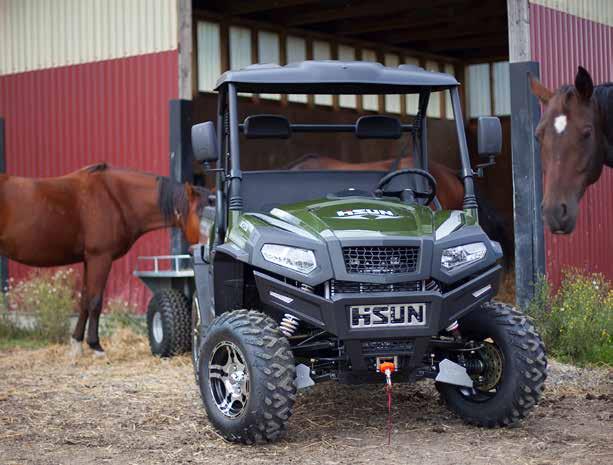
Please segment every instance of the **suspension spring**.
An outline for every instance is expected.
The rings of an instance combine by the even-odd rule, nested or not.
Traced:
[[[290,314],[286,313],[281,321],[280,325],[280,331],[287,337],[291,337],[296,331],[300,323],[300,320],[294,316]]]

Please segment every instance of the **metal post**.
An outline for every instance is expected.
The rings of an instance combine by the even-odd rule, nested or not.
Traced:
[[[192,164],[193,158],[191,144],[192,108],[192,102],[189,100],[170,100],[170,176],[172,180],[179,182],[193,182],[193,168]],[[188,245],[184,238],[182,232],[176,228],[171,231],[171,254],[178,254],[186,253],[188,249]]]
[[[5,173],[6,169],[5,154],[6,154],[5,147],[5,120],[2,118],[0,118],[0,173]],[[8,283],[8,261],[7,257],[2,256],[0,259],[0,284],[3,293],[7,289]]]
[[[474,187],[473,173],[470,161],[467,145],[464,125],[464,121],[462,113],[458,87],[450,89],[453,110],[458,138],[462,169],[461,176],[464,186],[464,191],[463,208],[466,210],[474,210],[473,214],[477,215],[477,205]]]
[[[511,101],[512,163],[514,199],[515,254],[516,304],[524,309],[534,296],[534,285],[539,277],[545,273],[545,254],[543,224],[541,212],[542,192],[542,180],[540,150],[534,136],[534,132],[540,118],[540,106],[536,98],[530,93],[528,73],[532,73],[535,77],[539,76],[539,62],[529,61],[510,63]]]
[[[219,155],[216,165],[217,170],[225,169],[226,165],[226,159],[228,151],[228,146],[227,142],[228,138],[225,117],[227,113],[226,102],[227,97],[225,91],[221,89],[218,96],[217,107],[217,132]],[[224,197],[225,195],[225,172],[217,171],[216,176],[216,202],[215,206],[216,210],[215,222],[216,232],[214,240],[214,246],[222,243],[225,235],[225,227],[226,217]]]
[[[230,159],[231,163],[230,172],[230,181],[229,208],[231,212],[241,212],[243,207],[241,191],[241,187],[242,175],[240,163],[239,130],[238,121],[237,91],[234,84],[229,84],[228,91],[229,116],[230,148]]]
[[[414,161],[417,168],[428,171],[428,151],[427,140],[428,136],[427,127],[427,109],[430,96],[430,92],[421,92],[419,96],[418,113],[420,116],[420,126],[418,130],[419,134],[419,159]],[[425,181],[423,186],[426,186]]]

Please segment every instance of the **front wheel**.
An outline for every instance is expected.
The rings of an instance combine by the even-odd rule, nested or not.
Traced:
[[[460,387],[443,383],[435,383],[446,405],[468,423],[486,427],[507,426],[517,423],[536,405],[543,391],[546,374],[547,363],[544,346],[540,337],[527,317],[510,305],[490,301],[459,321],[463,339],[471,339],[479,342],[479,349],[473,352],[467,352],[466,358],[461,361],[467,366],[479,367],[479,375],[473,375],[474,388]]]
[[[294,358],[287,339],[281,333],[276,322],[269,317],[257,311],[238,310],[223,314],[215,319],[208,329],[201,348],[199,360],[199,382],[201,395],[209,420],[227,440],[251,444],[278,440],[285,433],[296,395]]]

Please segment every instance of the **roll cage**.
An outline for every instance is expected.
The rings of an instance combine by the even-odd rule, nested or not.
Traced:
[[[217,117],[217,143],[221,157],[217,160],[216,225],[215,243],[221,243],[225,234],[229,213],[231,223],[243,210],[243,201],[241,185],[243,178],[241,168],[239,135],[246,130],[246,124],[238,121],[238,92],[268,93],[329,94],[337,95],[392,94],[419,94],[418,112],[413,123],[400,125],[403,132],[411,132],[414,141],[416,167],[428,170],[427,129],[426,112],[431,92],[449,91],[456,127],[461,165],[460,175],[464,186],[463,208],[475,217],[477,213],[477,203],[474,191],[473,171],[471,166],[465,135],[457,80],[448,74],[427,71],[414,65],[401,65],[396,68],[386,67],[379,63],[327,61],[305,61],[284,66],[274,65],[253,65],[238,71],[227,71],[219,79],[215,88],[218,92]],[[289,124],[292,132],[355,132],[357,124],[308,124]]]

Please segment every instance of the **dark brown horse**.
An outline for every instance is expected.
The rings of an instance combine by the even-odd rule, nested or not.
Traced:
[[[199,238],[199,212],[207,198],[207,192],[191,185],[178,183],[167,178],[125,169],[112,168],[100,163],[58,178],[32,179],[0,174],[0,254],[27,265],[42,267],[84,263],[83,287],[79,318],[73,334],[74,348],[80,351],[87,322],[89,318],[87,343],[98,354],[103,354],[98,335],[98,325],[102,304],[103,293],[112,262],[126,254],[139,237],[150,231],[171,226],[180,227],[189,243],[197,243]]]
[[[594,87],[591,76],[583,67],[579,67],[574,85],[564,85],[554,92],[545,87],[536,79],[530,76],[530,83],[532,91],[544,105],[544,111],[535,133],[541,147],[541,155],[544,177],[542,206],[544,217],[551,231],[558,234],[569,234],[574,230],[580,201],[587,187],[599,179],[604,166],[613,167],[613,82]]]
[[[409,157],[403,157],[399,159],[389,159],[372,162],[356,163],[345,162],[328,157],[311,154],[305,156],[290,164],[287,168],[297,170],[319,169],[340,170],[362,170],[389,171],[414,167],[413,159]],[[461,210],[463,207],[464,187],[455,171],[437,162],[430,161],[428,170],[437,182],[437,198],[444,210]],[[505,265],[508,269],[512,263],[513,243],[502,219],[498,213],[477,190],[476,192],[478,203],[480,225],[489,237],[499,242],[503,248]]]

